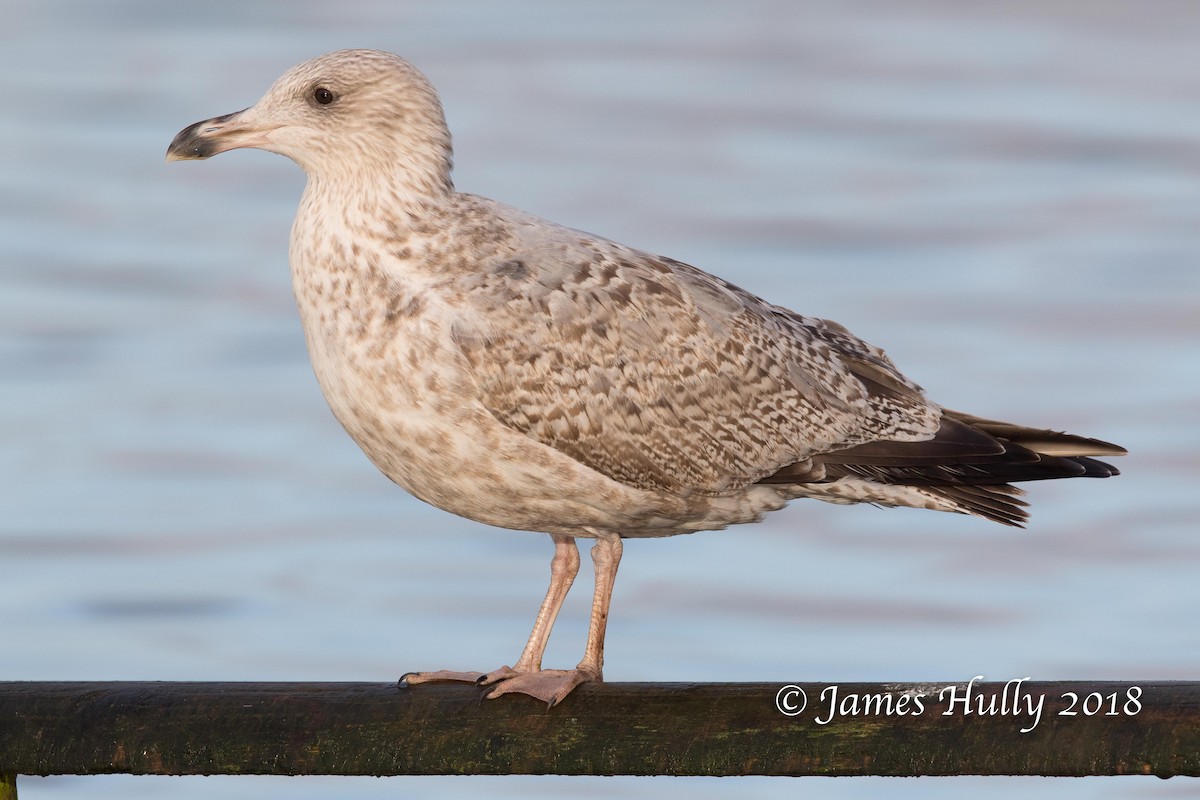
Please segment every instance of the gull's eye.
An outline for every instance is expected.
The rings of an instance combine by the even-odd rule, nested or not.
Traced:
[[[323,86],[318,86],[313,91],[312,97],[318,104],[325,105],[332,103],[335,97],[331,90]]]

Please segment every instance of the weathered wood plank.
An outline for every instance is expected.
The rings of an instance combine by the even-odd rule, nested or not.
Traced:
[[[793,717],[780,712],[777,702],[794,709],[800,695],[779,696],[782,683],[727,684],[619,683],[585,685],[554,709],[520,695],[481,703],[481,690],[465,684],[433,684],[401,689],[389,683],[316,683],[0,682],[0,774],[331,774],[354,775],[461,774],[788,775],[1200,775],[1200,683],[1129,682],[973,683],[968,707],[964,684],[947,693],[949,684],[797,684],[807,694],[807,708]],[[1032,713],[1037,697],[1044,698],[1039,716]]]
[[[0,800],[17,800],[17,791],[16,787],[17,775],[13,773],[0,772]]]

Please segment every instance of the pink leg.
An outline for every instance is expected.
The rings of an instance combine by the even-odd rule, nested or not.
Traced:
[[[595,586],[588,637],[583,658],[577,668],[581,670],[594,671],[596,680],[602,680],[603,652],[607,621],[617,570],[622,556],[623,548],[622,541],[615,537],[611,539],[598,539],[591,552],[595,570]]]
[[[537,616],[532,632],[522,653],[513,668],[503,667],[479,678],[480,685],[489,685],[519,674],[532,673],[540,670],[544,652],[556,618],[579,570],[580,560],[578,549],[573,538],[559,535],[552,535],[555,545],[555,553],[551,562],[551,582]]]
[[[528,641],[514,668],[505,666],[487,673],[442,670],[427,672],[409,673],[401,678],[401,684],[408,685],[439,681],[463,681],[489,685],[517,675],[540,670],[541,662],[552,628],[563,602],[577,574],[580,563],[578,549],[572,536],[551,535],[556,547],[551,563],[551,581]]]
[[[623,549],[621,540],[617,537],[603,537],[596,540],[591,552],[595,568],[595,586],[588,637],[583,658],[574,670],[536,670],[499,679],[495,688],[486,697],[493,698],[509,693],[523,693],[542,700],[552,706],[560,702],[575,688],[586,681],[602,681],[603,648],[610,603],[616,575]]]

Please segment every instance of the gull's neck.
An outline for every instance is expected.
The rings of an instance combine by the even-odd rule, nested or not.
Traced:
[[[296,222],[313,232],[322,231],[325,235],[336,234],[340,231],[353,236],[365,235],[376,240],[391,239],[404,232],[423,227],[430,213],[446,204],[455,195],[448,164],[443,167],[421,169],[414,165],[386,168],[372,168],[368,166],[352,171],[310,172]]]

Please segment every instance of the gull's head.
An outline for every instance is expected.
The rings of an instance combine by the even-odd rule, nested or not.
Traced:
[[[440,101],[432,85],[416,68],[398,56],[377,50],[344,50],[323,55],[290,69],[250,108],[190,125],[176,136],[165,154],[168,161],[206,158],[235,148],[255,148],[284,155],[298,163],[311,177],[400,180],[422,192],[450,191],[451,145]]]

